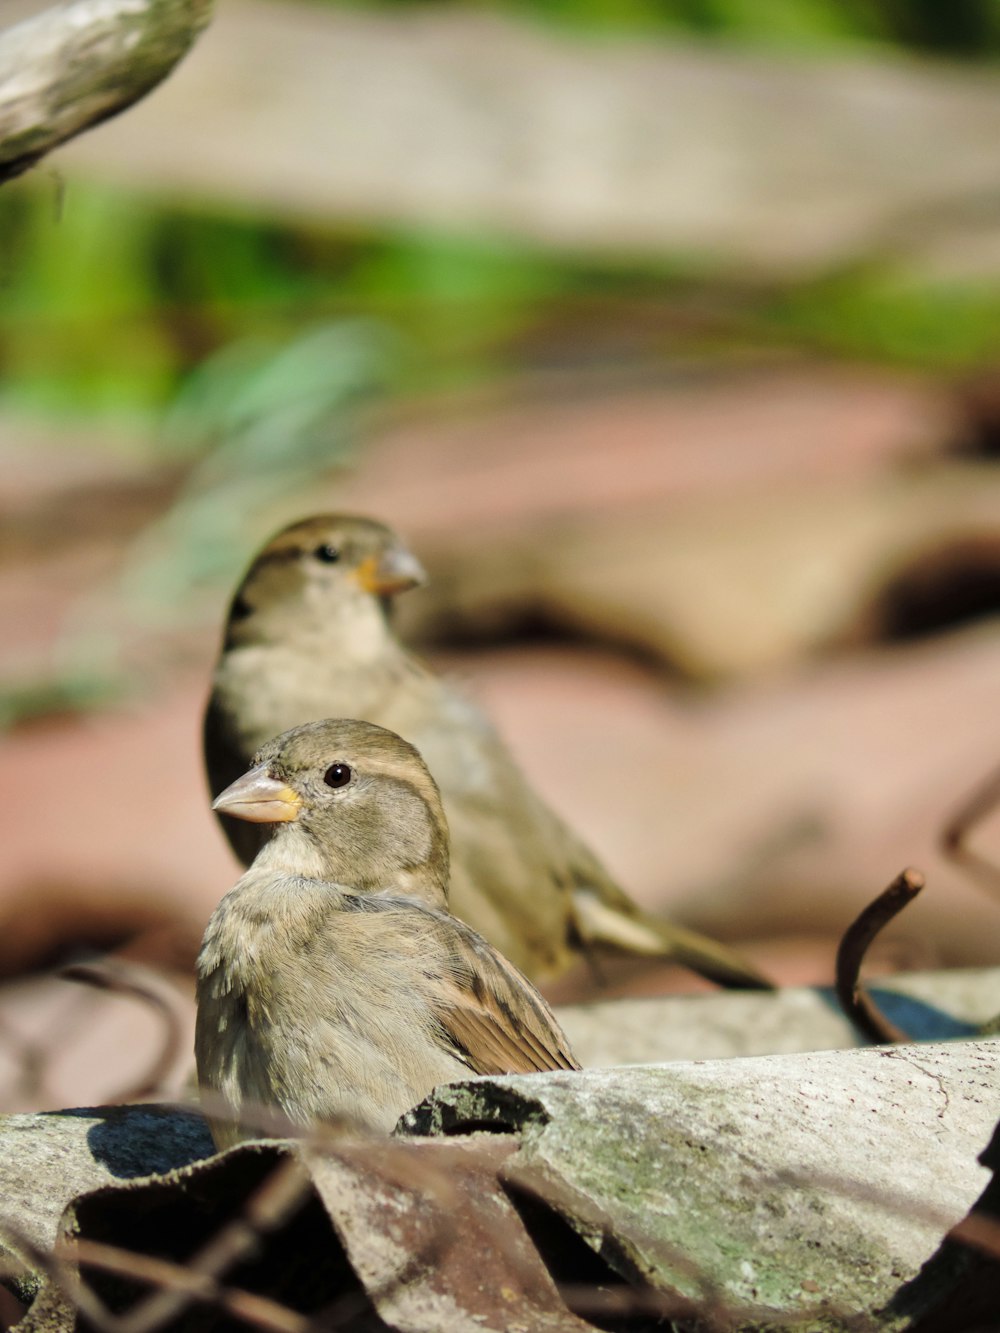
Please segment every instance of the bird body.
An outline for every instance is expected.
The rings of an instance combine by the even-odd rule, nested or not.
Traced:
[[[253,1107],[276,1108],[296,1127],[343,1118],[384,1132],[437,1084],[475,1074],[578,1067],[553,1016],[528,981],[483,939],[447,911],[448,831],[436,789],[417,753],[398,737],[365,723],[340,721],[295,728],[264,748],[255,767],[224,792],[220,807],[245,819],[273,824],[273,833],[234,888],[222,899],[206,930],[197,968],[196,1055],[200,1086],[229,1109],[228,1117],[209,1106],[216,1141],[223,1147],[253,1132]],[[331,788],[323,777],[333,766],[351,774],[342,787]]]
[[[733,950],[679,926],[649,918],[620,888],[599,860],[531,787],[484,712],[453,684],[433,672],[398,641],[386,616],[391,598],[422,579],[420,567],[392,531],[369,519],[325,515],[290,526],[269,542],[255,559],[234,596],[205,718],[205,758],[212,790],[215,794],[244,770],[253,751],[278,732],[320,717],[347,716],[369,720],[407,738],[419,750],[440,788],[451,832],[450,910],[482,934],[535,981],[557,978],[600,944],[650,957],[671,957],[725,984],[760,986],[768,983]],[[236,853],[249,864],[265,836],[253,826],[225,828]]]

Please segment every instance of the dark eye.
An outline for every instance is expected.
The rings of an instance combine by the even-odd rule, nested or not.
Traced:
[[[332,788],[340,788],[348,784],[352,777],[352,769],[344,763],[335,763],[327,769],[324,775],[324,783]]]
[[[329,543],[325,543],[317,547],[313,552],[314,557],[322,563],[336,563],[341,557],[341,553],[338,548]]]

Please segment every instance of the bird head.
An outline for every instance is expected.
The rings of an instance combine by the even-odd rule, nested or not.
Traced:
[[[227,631],[227,646],[301,633],[318,624],[326,631],[339,620],[347,623],[374,612],[381,617],[394,595],[425,583],[426,576],[421,564],[389,527],[369,518],[342,515],[319,515],[294,523],[276,534],[257,554],[231,602]]]
[[[254,757],[251,769],[217,796],[212,808],[233,817],[274,825],[273,835],[258,855],[297,874],[326,878],[356,892],[402,892],[439,906],[446,906],[449,862],[448,828],[437,787],[417,750],[393,732],[364,721],[336,719],[313,722],[288,730],[262,747]]]

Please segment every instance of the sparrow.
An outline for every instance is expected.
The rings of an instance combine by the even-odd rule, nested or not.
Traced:
[[[723,985],[768,989],[768,981],[735,951],[692,931],[648,915],[626,895],[590,849],[534,791],[484,712],[455,685],[434,672],[401,644],[389,622],[393,598],[425,581],[423,567],[389,527],[366,517],[316,516],[284,528],[257,554],[232,598],[204,721],[204,751],[210,787],[215,795],[244,771],[251,756],[267,739],[295,725],[327,716],[352,716],[373,722],[406,737],[419,750],[439,786],[451,833],[450,910],[478,931],[535,982],[553,981],[603,948],[676,961]],[[248,865],[268,833],[259,826],[224,826],[236,855]]]
[[[197,965],[196,1055],[198,1079],[219,1148],[253,1135],[252,1108],[276,1109],[295,1127],[346,1121],[384,1132],[438,1084],[475,1075],[579,1069],[554,1016],[528,980],[474,930],[448,912],[449,836],[438,789],[416,749],[394,733],[362,720],[322,720],[291,729],[260,748],[247,771],[218,796],[213,808],[229,817],[272,829],[247,871],[221,900],[206,929]]]

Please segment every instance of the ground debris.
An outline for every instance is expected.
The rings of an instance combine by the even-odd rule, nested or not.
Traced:
[[[980,1326],[997,1274],[988,1150],[977,1163],[994,1130],[1000,1043],[984,1040],[475,1079],[442,1087],[405,1117],[392,1140],[352,1132],[247,1144],[214,1157],[200,1116],[161,1105],[10,1118],[0,1125],[0,1174],[6,1206],[8,1254],[19,1255],[41,1292],[17,1328],[28,1333],[92,1326],[104,1333],[252,1326],[287,1333],[322,1327],[437,1333],[474,1328],[549,1333],[672,1326],[678,1330],[852,1329],[937,1331],[960,1283],[969,1321],[947,1324],[954,1332]],[[32,1297],[31,1281],[7,1279],[24,1300]]]

